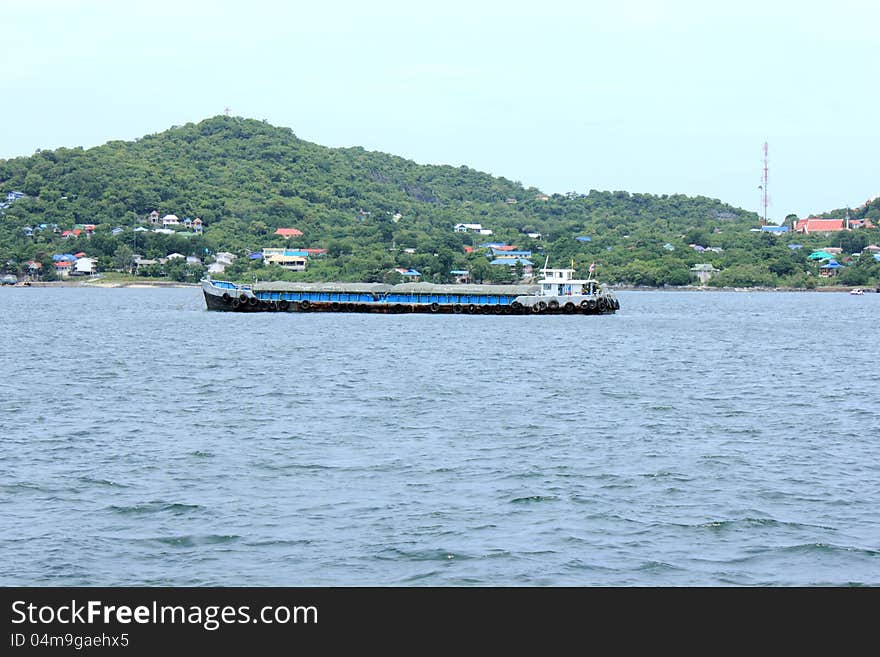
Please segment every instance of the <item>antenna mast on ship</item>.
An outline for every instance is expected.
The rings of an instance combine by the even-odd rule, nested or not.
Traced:
[[[767,210],[769,201],[768,188],[768,143],[765,141],[763,145],[763,164],[761,185],[759,187],[762,191],[762,201],[761,201],[763,210],[762,221],[762,225],[767,225]]]

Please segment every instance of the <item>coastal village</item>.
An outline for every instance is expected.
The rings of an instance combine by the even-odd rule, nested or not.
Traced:
[[[222,276],[238,257],[273,265],[292,272],[305,272],[312,261],[326,256],[327,247],[298,245],[308,239],[297,227],[278,227],[271,236],[289,243],[284,246],[271,245],[242,254],[220,251],[202,256],[172,252],[158,258],[149,258],[133,251],[127,268],[90,255],[86,250],[51,253],[52,266],[58,280],[70,280],[99,277],[106,271],[124,271],[136,276],[163,277],[170,266],[178,263],[197,268],[210,277]],[[535,256],[543,256],[543,250],[524,249],[502,241],[488,241],[463,247],[464,253],[482,252],[490,267],[508,267],[512,281],[532,281],[536,271]],[[133,246],[137,244],[137,234],[146,232],[187,237],[203,234],[207,227],[199,217],[191,218],[153,210],[134,227],[117,225],[110,229],[111,236],[130,234]],[[782,237],[797,235],[831,235],[838,232],[874,228],[870,219],[834,219],[810,217],[796,220],[790,225],[764,225],[750,230]],[[830,246],[813,251],[806,257],[817,264],[818,277],[832,279],[850,262],[861,257],[871,257],[880,263],[880,246],[871,243],[858,253],[844,253],[842,248]],[[98,228],[97,224],[83,223],[66,226],[43,223],[32,226],[23,226],[21,230],[27,238],[48,230],[65,240],[91,237]],[[29,259],[22,276],[3,274],[2,284],[26,284],[44,279],[44,263]],[[719,270],[709,263],[696,263],[690,269],[693,285],[706,286]],[[487,238],[494,235],[494,230],[479,223],[456,223],[449,228],[455,233],[466,233]],[[403,281],[418,282],[423,276],[417,269],[397,266],[388,272]],[[466,284],[474,282],[471,271],[453,268],[449,273],[455,283]],[[26,196],[21,191],[10,191],[0,206],[0,212]],[[698,253],[721,253],[724,249],[693,243],[687,246]],[[539,232],[522,230],[529,243],[541,242],[542,236]],[[589,235],[574,235],[573,240],[587,245],[593,240]],[[803,245],[789,241],[788,249],[801,250]],[[414,255],[416,249],[404,247],[403,252]],[[676,248],[668,242],[663,248],[671,251]],[[536,200],[548,200],[547,195],[539,194]],[[403,215],[396,213],[393,221],[398,222]],[[507,203],[515,204],[517,199],[507,199]]]

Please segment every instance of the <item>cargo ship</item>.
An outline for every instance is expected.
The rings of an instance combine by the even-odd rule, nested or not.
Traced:
[[[207,278],[201,281],[207,309],[211,311],[250,312],[341,312],[467,314],[578,314],[597,315],[614,314],[620,307],[619,301],[606,285],[592,278],[574,279],[574,269],[545,269],[541,270],[543,278],[531,285],[497,285],[402,283],[393,285],[380,283],[326,283],[281,281],[241,284]]]

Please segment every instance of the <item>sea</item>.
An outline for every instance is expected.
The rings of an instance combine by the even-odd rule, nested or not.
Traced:
[[[747,291],[620,291],[620,310],[612,316],[508,316],[324,314],[239,314],[208,312],[199,288],[68,288],[0,288],[3,366],[0,399],[0,584],[4,586],[765,587],[880,586],[880,351],[878,343],[879,294]]]

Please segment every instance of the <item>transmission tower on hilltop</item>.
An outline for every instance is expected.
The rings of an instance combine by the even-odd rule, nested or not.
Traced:
[[[768,143],[765,141],[763,145],[763,165],[761,183],[758,188],[762,191],[761,206],[763,211],[762,218],[762,225],[767,225],[767,211],[769,202],[768,183]]]

